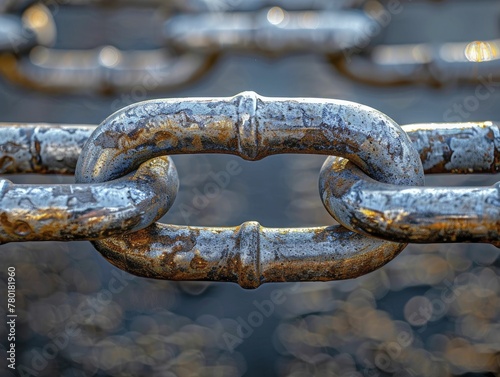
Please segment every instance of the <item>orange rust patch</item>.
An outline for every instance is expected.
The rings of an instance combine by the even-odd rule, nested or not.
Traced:
[[[197,250],[195,251],[195,255],[192,259],[190,263],[190,267],[193,269],[204,269],[209,265],[208,261],[207,261],[200,256],[200,252]]]
[[[2,213],[0,216],[0,224],[4,230],[8,233],[21,237],[25,237],[32,233],[33,231],[29,225],[29,224],[23,221],[19,220],[12,222],[8,219],[7,213]]]

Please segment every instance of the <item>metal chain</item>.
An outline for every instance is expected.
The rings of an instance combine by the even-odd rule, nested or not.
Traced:
[[[491,187],[472,187],[451,189],[446,187],[435,187],[431,188],[411,187],[403,189],[397,186],[374,181],[353,164],[345,160],[330,156],[323,165],[320,175],[320,191],[325,207],[336,220],[347,228],[366,235],[375,236],[394,241],[415,243],[456,242],[488,242],[500,247],[500,182]],[[407,130],[416,136],[415,144],[421,144],[422,139],[435,140],[434,154],[427,157],[427,162],[435,172],[480,172],[489,171],[498,172],[500,168],[500,131],[498,123],[487,122],[483,124],[442,124],[438,130],[413,126]],[[440,149],[439,144],[445,144],[448,148]],[[441,141],[436,140],[435,134],[439,134]]]
[[[15,184],[6,179],[0,179],[0,243],[19,241],[28,241],[49,239],[62,241],[98,239],[144,228],[164,215],[172,205],[178,189],[178,177],[175,167],[168,157],[160,157],[145,162],[135,171],[115,180],[97,184],[67,184],[37,185]],[[22,125],[2,124],[0,128],[0,172],[5,173],[59,173],[66,174],[73,171],[83,143],[95,127],[87,126]]]
[[[497,172],[500,168],[500,131],[498,123],[479,123],[412,125],[402,128],[385,115],[373,109],[352,102],[318,99],[264,98],[249,91],[231,98],[196,98],[147,101],[124,108],[108,118],[96,129],[90,126],[4,125],[0,128],[0,173],[49,172],[68,174],[75,171],[77,185],[16,185],[0,179],[0,241],[94,239],[93,245],[112,263],[124,270],[140,276],[177,280],[211,280],[236,282],[247,288],[254,288],[265,282],[346,279],[366,274],[390,261],[410,242],[488,242],[499,245],[500,192],[498,184],[491,188],[422,188],[424,173],[454,173]],[[252,221],[233,228],[207,228],[153,223],[166,212],[174,200],[178,184],[173,162],[160,156],[180,153],[231,153],[253,161],[276,153],[309,153],[342,156],[327,158],[320,175],[320,194],[327,209],[342,225],[315,228],[267,229]]]
[[[436,46],[431,44],[379,45],[372,40],[385,29],[389,5],[384,3],[342,0],[333,2],[296,0],[291,2],[260,0],[248,1],[234,0],[230,1],[208,0],[174,1],[166,5],[158,0],[144,2],[129,0],[28,0],[23,2],[5,2],[0,5],[0,67],[0,73],[17,83],[38,89],[69,92],[90,91],[110,92],[131,89],[154,79],[153,89],[169,89],[189,82],[204,73],[222,53],[233,50],[257,51],[272,55],[295,52],[311,52],[325,55],[342,73],[354,79],[376,84],[418,83],[443,84],[452,81],[476,81],[483,76],[500,76],[500,39],[478,42],[468,41],[457,43],[448,43]],[[150,50],[121,50],[111,45],[101,46],[88,50],[62,50],[52,48],[58,33],[53,17],[55,3],[56,8],[72,6],[110,7],[141,6],[164,11],[163,31],[158,30],[158,35],[163,34],[163,46]]]
[[[50,1],[31,1],[33,4],[16,17],[9,15],[3,15],[11,20],[12,25],[0,31],[0,52],[5,52],[0,57],[0,73],[16,83],[40,90],[74,92],[86,91],[90,90],[103,92],[120,91],[146,85],[159,89],[171,89],[190,81],[205,71],[213,62],[214,54],[205,52],[176,52],[167,46],[148,50],[122,50],[110,45],[89,49],[55,49],[50,47],[55,43],[57,32],[55,24],[50,8]],[[86,4],[115,4],[115,1],[66,1],[56,2],[57,7]],[[136,5],[151,6],[159,1],[152,0],[148,2],[131,2]]]

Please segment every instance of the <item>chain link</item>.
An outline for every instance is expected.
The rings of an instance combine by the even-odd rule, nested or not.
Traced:
[[[173,45],[182,50],[195,51],[214,51],[221,52],[231,50],[243,50],[260,51],[270,54],[297,52],[311,52],[335,55],[347,49],[354,48],[364,36],[367,30],[374,25],[374,21],[362,11],[353,10],[315,11],[285,11],[277,6],[254,13],[244,12],[236,12],[226,13],[216,12],[193,15],[178,15],[166,22],[164,29],[165,38]]]
[[[444,187],[410,187],[403,189],[397,186],[374,181],[353,164],[343,159],[329,157],[323,166],[320,175],[320,194],[327,210],[337,221],[349,229],[366,235],[375,236],[394,241],[417,243],[454,242],[488,242],[500,247],[500,182],[491,187],[473,187],[452,189]],[[500,170],[500,130],[497,124],[489,122],[484,124],[442,125],[441,130],[433,130],[426,127],[419,129],[418,125],[409,128],[418,142],[439,133],[441,138],[434,146],[435,153],[427,157],[428,170],[435,173],[454,172],[480,172]],[[446,144],[447,148],[440,148],[439,144]]]
[[[6,179],[0,179],[0,243],[17,241],[56,240],[65,241],[98,239],[144,228],[164,215],[171,206],[177,193],[178,179],[175,167],[168,157],[152,159],[140,165],[136,171],[115,180],[103,183],[89,184],[63,184],[41,185],[14,184]],[[68,174],[73,172],[83,144],[95,127],[85,126],[25,125],[0,124],[0,173],[51,173]]]
[[[108,118],[96,130],[94,126],[4,125],[0,127],[0,173],[47,172],[67,174],[75,172],[77,185],[14,185],[3,178],[0,200],[0,242],[52,239],[56,240],[87,239],[112,263],[124,270],[140,276],[177,280],[211,280],[236,282],[247,288],[254,288],[265,282],[280,281],[325,280],[353,278],[378,268],[392,259],[410,242],[488,242],[499,246],[500,186],[467,188],[422,188],[424,173],[496,173],[500,168],[500,130],[497,122],[399,126],[385,115],[373,109],[352,102],[316,99],[267,98],[246,92],[231,98],[196,98],[147,101],[124,108]],[[180,153],[232,153],[252,161],[277,153],[313,153],[345,157],[328,157],[320,173],[320,193],[327,210],[342,224],[328,227],[269,229],[251,221],[234,228],[207,228],[153,223],[169,209],[177,192],[177,177],[173,163],[162,156]]]
[[[0,243],[19,241],[52,240],[57,241],[86,240],[98,239],[141,229],[160,218],[168,211],[176,195],[178,183],[175,168],[168,158],[157,158],[142,164],[137,171],[114,181],[97,184],[79,184],[29,185],[15,184],[5,179],[0,179]]]
[[[184,153],[232,153],[249,160],[257,160],[270,155],[282,153],[309,153],[342,155],[355,161],[373,176],[382,181],[403,185],[423,185],[423,170],[419,157],[402,129],[388,117],[373,109],[352,102],[314,99],[276,99],[261,97],[252,92],[246,92],[231,98],[206,99],[202,98],[149,101],[130,106],[108,118],[92,135],[84,147],[75,172],[76,182],[102,182],[122,175],[144,160],[160,155]],[[237,282],[244,288],[254,288],[265,282],[312,280],[326,280],[352,278],[371,271],[385,264],[401,251],[405,245],[360,238],[358,234],[345,231],[342,227],[294,229],[266,229],[253,221],[234,228],[211,228],[185,227],[157,224],[126,237],[122,236],[94,242],[95,247],[112,263],[124,270],[140,276],[179,280],[216,280]]]
[[[298,0],[292,2],[195,0],[186,2],[180,1],[165,4],[157,0],[142,2],[130,0],[39,0],[20,2],[2,2],[0,21],[0,73],[17,83],[38,89],[69,92],[92,91],[110,92],[128,90],[145,85],[154,89],[169,89],[188,83],[205,72],[221,54],[233,50],[260,52],[275,56],[293,52],[311,52],[325,55],[341,72],[351,78],[374,84],[418,83],[443,84],[453,81],[476,81],[490,75],[497,77],[500,73],[500,39],[477,42],[470,41],[435,45],[430,43],[390,45],[379,45],[372,41],[387,25],[388,4],[362,1],[309,2]],[[58,33],[53,17],[60,7],[86,6],[90,9],[106,6],[120,7],[133,6],[149,7],[163,17],[163,39],[163,45],[151,50],[121,50],[112,45],[99,46],[93,49],[63,50],[52,48]],[[146,85],[153,78],[155,85]]]

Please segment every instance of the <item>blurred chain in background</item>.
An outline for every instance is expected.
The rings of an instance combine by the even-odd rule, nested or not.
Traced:
[[[309,52],[324,55],[342,72],[352,79],[382,85],[428,83],[436,86],[458,81],[477,81],[478,77],[490,74],[500,77],[500,39],[494,39],[494,33],[480,42],[474,39],[454,41],[454,38],[437,42],[433,39],[415,42],[401,40],[395,44],[387,44],[384,35],[390,34],[391,18],[403,12],[414,13],[413,22],[426,18],[433,9],[427,4],[423,12],[420,5],[406,11],[407,1],[394,0],[379,2],[372,0],[359,1],[337,0],[332,2],[322,1],[294,1],[286,5],[267,1],[174,1],[167,3],[152,1],[143,2],[94,0],[26,1],[11,2],[4,0],[1,10],[0,47],[0,73],[16,83],[40,90],[75,92],[85,91],[102,92],[129,90],[145,81],[145,75],[154,89],[171,89],[191,82],[206,72],[219,56],[227,52],[242,51],[276,56],[299,52]],[[97,20],[116,25],[122,24],[123,9],[128,9],[133,14],[146,16],[145,22],[129,19],[129,24],[140,25],[141,33],[134,33],[139,29],[119,30],[107,40],[103,39],[99,47],[53,48],[64,37],[58,26],[64,19],[71,20],[76,12],[91,12],[90,20]],[[497,23],[500,13],[494,1],[481,1],[474,6]],[[118,47],[131,33],[136,41],[139,34],[148,39],[148,44],[141,43],[141,49],[122,49]],[[471,15],[466,13],[456,18],[447,12],[447,19],[463,26]],[[83,35],[73,26],[67,33]]]
[[[16,266],[18,280],[17,365],[21,376],[188,376],[193,375],[328,376],[493,376],[500,373],[500,262],[498,249],[490,245],[412,245],[385,267],[355,280],[324,283],[269,285],[248,293],[234,285],[159,281],[137,278],[112,267],[99,256],[89,243],[29,243],[0,245],[1,292],[7,292],[7,266]],[[2,30],[22,30],[24,40],[14,52],[10,43],[2,45],[1,71],[22,86],[3,79],[0,88],[1,121],[97,124],[114,111],[134,102],[157,97],[199,97],[230,96],[246,89],[268,96],[338,98],[366,104],[394,118],[399,123],[499,119],[500,83],[497,72],[498,3],[494,1],[462,2],[357,2],[179,1],[167,6],[161,1],[143,1],[149,8],[131,1],[63,0],[40,2],[3,2]],[[234,225],[252,218],[267,226],[315,226],[333,222],[318,197],[316,181],[324,156],[273,156],[252,164],[232,156],[173,156],[182,184],[176,202],[162,221],[175,224]],[[448,84],[438,90],[422,85],[392,88],[371,87],[343,77],[324,59],[325,51],[311,33],[297,49],[293,42],[302,40],[295,29],[280,34],[280,25],[316,25],[315,12],[351,11],[354,6],[357,15],[380,27],[332,58],[339,68],[356,72],[364,81],[417,82]],[[490,185],[498,179],[494,176],[427,177],[427,185]],[[432,44],[463,42],[456,64],[443,64]],[[214,193],[208,192],[218,173],[227,171],[230,163],[237,173]],[[13,182],[71,182],[69,178],[9,176]],[[208,22],[205,43],[194,30]],[[0,343],[5,349],[8,327],[0,327]],[[292,55],[272,43],[292,44]],[[25,16],[42,28],[26,28]],[[230,38],[233,34],[247,43],[245,47]],[[385,46],[416,43],[397,50]],[[200,78],[180,87],[192,74]],[[200,44],[181,49],[185,40]],[[465,71],[466,86],[456,79]],[[53,17],[56,27],[43,30]],[[88,49],[75,55],[65,49]],[[294,18],[294,12],[305,12],[304,18]],[[218,22],[213,13],[224,16],[231,16]],[[261,34],[265,36],[263,47],[257,46]],[[241,26],[242,34],[234,33],[235,24]],[[225,33],[223,25],[231,26],[232,33]],[[3,358],[0,367],[9,375]]]

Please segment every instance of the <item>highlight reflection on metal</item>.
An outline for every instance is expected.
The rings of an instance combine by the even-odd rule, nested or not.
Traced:
[[[468,44],[465,48],[464,53],[467,60],[473,62],[482,62],[499,59],[500,55],[499,51],[500,49],[500,39],[493,41],[475,41]]]
[[[91,184],[63,184],[37,185],[15,184],[5,179],[0,179],[0,243],[16,241],[57,240],[65,241],[98,239],[141,229],[162,217],[168,211],[176,196],[178,185],[178,179],[175,167],[169,157],[161,157],[144,162],[138,170],[114,181]]]
[[[423,188],[419,187],[399,187],[374,181],[353,164],[344,159],[330,157],[325,161],[320,174],[320,192],[324,205],[332,216],[343,225],[350,229],[364,234],[394,241],[417,243],[450,242],[488,242],[500,247],[500,182],[491,187],[448,188],[444,187]],[[426,172],[439,173],[498,172],[500,168],[500,131],[498,123],[487,122],[483,124],[443,124],[440,129],[433,129],[436,125],[412,125],[407,127],[415,146],[419,149]]]
[[[500,76],[500,39],[495,40],[468,42],[446,43],[439,46],[433,46],[425,44],[397,45],[377,45],[370,49],[370,53],[356,54],[350,54],[349,62],[342,58],[333,57],[332,61],[341,72],[352,78],[373,84],[384,85],[414,83],[444,84],[455,81],[474,82],[483,79]]]
[[[77,182],[102,182],[120,176],[134,168],[138,163],[160,155],[184,153],[233,153],[250,160],[257,160],[269,155],[280,153],[305,153],[336,154],[350,158],[379,180],[404,185],[423,185],[423,171],[419,157],[403,130],[388,117],[373,109],[345,101],[310,99],[276,99],[260,97],[250,91],[231,98],[204,98],[156,100],[132,105],[114,114],[98,127],[84,146],[75,174]],[[273,281],[320,280],[353,278],[377,268],[391,260],[406,245],[363,238],[340,227],[297,229],[263,229],[256,223],[245,223],[239,228],[208,228],[184,227],[156,224],[134,234],[97,241],[93,244],[108,260],[124,270],[141,276],[171,279],[236,281],[246,288],[255,288],[261,283]]]

